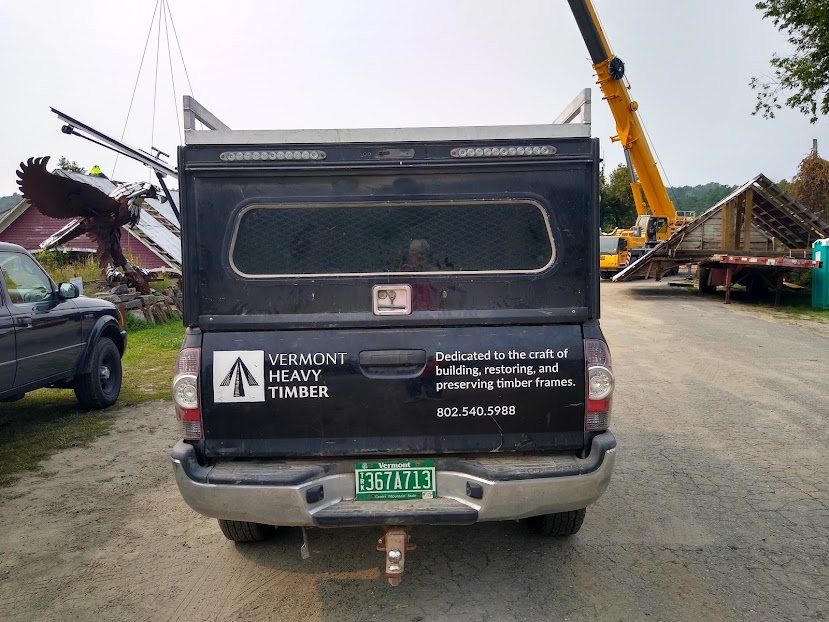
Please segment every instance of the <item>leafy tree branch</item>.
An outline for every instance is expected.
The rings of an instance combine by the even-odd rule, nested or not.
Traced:
[[[793,52],[788,56],[774,54],[769,62],[772,69],[771,75],[760,78],[753,77],[749,84],[756,93],[757,99],[753,114],[760,114],[765,118],[775,118],[775,111],[782,109],[780,99],[785,96],[784,105],[810,117],[810,123],[816,123],[820,115],[829,115],[829,0],[766,0],[756,3],[755,7],[763,13],[763,18],[771,20],[777,29],[786,35]]]

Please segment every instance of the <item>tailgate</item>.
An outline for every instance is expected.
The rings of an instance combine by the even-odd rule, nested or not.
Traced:
[[[206,451],[210,456],[253,457],[378,454],[391,455],[486,451],[574,450],[584,446],[585,374],[582,329],[577,323],[536,326],[463,327],[245,332],[206,332],[202,339],[201,401]]]

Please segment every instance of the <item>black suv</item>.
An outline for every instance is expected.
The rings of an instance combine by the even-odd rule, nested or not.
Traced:
[[[126,333],[122,327],[118,310],[112,303],[79,295],[77,287],[71,283],[56,284],[33,257],[21,246],[0,242],[0,401],[15,401],[23,397],[26,392],[45,387],[73,388],[80,404],[89,409],[107,408],[116,401],[120,392],[122,378],[121,359],[126,347]]]

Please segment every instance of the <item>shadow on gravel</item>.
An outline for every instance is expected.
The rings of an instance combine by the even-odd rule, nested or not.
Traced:
[[[665,282],[643,287],[636,287],[635,284],[621,283],[615,283],[610,286],[614,287],[627,288],[627,293],[632,296],[639,298],[651,299],[664,298],[697,298],[701,296],[698,291],[693,285],[685,286],[672,286]]]
[[[586,534],[565,539],[545,538],[532,531],[525,523],[505,522],[452,527],[423,526],[412,529],[412,540],[418,547],[406,554],[406,573],[400,586],[393,588],[387,584],[384,574],[384,556],[374,548],[383,531],[379,528],[314,529],[308,531],[311,555],[308,560],[301,560],[302,534],[299,528],[281,528],[272,540],[258,544],[236,544],[236,551],[242,556],[276,574],[293,573],[307,575],[314,587],[312,594],[293,596],[309,599],[309,611],[322,604],[322,620],[369,619],[413,621],[441,619],[452,620],[493,619],[512,620],[519,600],[530,612],[531,620],[543,612],[534,610],[542,603],[526,604],[529,586],[537,585],[540,576],[553,577],[556,570],[572,564],[579,550],[589,546],[589,524],[585,524]],[[272,598],[283,598],[275,585]],[[515,595],[503,599],[503,593]]]

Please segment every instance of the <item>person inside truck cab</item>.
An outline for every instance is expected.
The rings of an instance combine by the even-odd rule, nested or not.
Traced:
[[[416,239],[411,242],[401,265],[401,269],[405,271],[433,271],[438,269],[433,260],[429,243],[424,239]]]
[[[658,230],[659,222],[654,218],[650,218],[648,222],[647,229],[647,241],[653,241],[656,239],[656,235]]]

